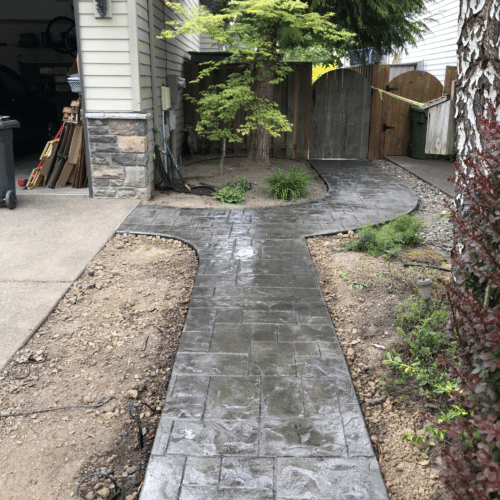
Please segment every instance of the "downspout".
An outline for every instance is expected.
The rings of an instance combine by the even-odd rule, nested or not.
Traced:
[[[85,90],[83,70],[83,63],[81,47],[81,39],[78,4],[78,0],[73,0],[73,7],[75,22],[77,41],[77,52],[79,64],[79,77],[81,85],[82,109],[82,117],[83,131],[86,159],[86,164],[88,181],[89,197],[93,198],[92,174],[91,169],[91,162],[89,136],[87,131],[86,110]]]

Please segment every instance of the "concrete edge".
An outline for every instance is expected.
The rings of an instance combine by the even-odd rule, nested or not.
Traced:
[[[395,161],[384,155],[383,160],[384,160],[393,164],[403,169],[407,172],[416,177],[427,184],[433,187],[439,191],[443,194],[448,197],[452,197],[449,194],[437,186],[431,183],[427,180],[414,172],[406,168]]]
[[[68,285],[56,300],[53,305],[39,321],[16,351],[9,357],[4,366],[0,366],[0,370],[4,370],[12,361],[12,360],[19,350],[24,348],[28,342],[32,339],[33,335],[37,333],[38,329],[43,325],[56,308],[62,299],[66,294],[70,288],[83,274],[88,265],[95,257],[117,233],[117,230],[131,212],[127,215],[126,215],[111,233],[107,239],[94,254],[83,266],[81,270],[73,281],[69,282],[59,281],[59,283],[68,283]],[[132,211],[136,209],[139,202],[138,202]]]

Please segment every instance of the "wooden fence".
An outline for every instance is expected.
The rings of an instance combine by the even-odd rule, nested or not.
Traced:
[[[280,111],[284,114],[293,126],[292,132],[286,133],[277,138],[273,138],[270,152],[272,157],[292,159],[308,158],[312,101],[312,65],[308,63],[291,63],[292,71],[282,83],[274,87],[274,100],[279,106]],[[185,73],[187,84],[187,93],[198,99],[201,91],[207,90],[209,86],[225,82],[228,75],[239,70],[237,65],[229,64],[223,65],[209,76],[198,83],[189,83],[198,76],[200,66],[196,63],[188,63],[185,67]],[[227,143],[226,154],[245,155],[248,149],[249,137],[244,137],[241,143],[235,142]],[[185,114],[184,123],[196,126],[199,117],[194,104],[185,100]],[[221,154],[221,141],[212,141],[202,138],[201,143],[202,152],[206,154]],[[233,130],[242,124],[246,115],[245,111],[239,111],[232,125]]]

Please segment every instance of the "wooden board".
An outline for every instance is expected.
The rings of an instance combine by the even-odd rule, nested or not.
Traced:
[[[445,76],[445,80],[443,89],[443,93],[446,94],[451,94],[452,92],[452,85],[453,81],[456,81],[458,75],[456,66],[448,66],[446,67]]]
[[[428,115],[428,122],[425,153],[439,155],[452,155],[456,153],[455,140],[455,121],[454,117],[455,113],[455,85],[452,85],[450,98],[444,102],[438,104],[429,108]]]
[[[411,136],[410,109],[410,105],[404,101],[384,95],[381,117],[381,126],[395,127],[383,132],[384,136],[382,140],[384,144],[384,155],[407,155],[409,145]],[[441,96],[444,88],[437,78],[428,73],[420,71],[410,71],[399,75],[390,82],[388,86],[397,90],[391,90],[391,94],[397,95],[420,103],[424,103]]]
[[[370,117],[370,131],[369,144],[368,159],[382,159],[384,154],[384,134],[382,128],[384,121],[382,116],[383,110],[383,102],[377,90],[372,89],[372,93]],[[374,65],[372,71],[372,76],[371,85],[376,89],[385,89],[389,82],[390,66],[386,65]]]
[[[314,158],[367,158],[368,148],[371,95],[371,88],[370,83],[363,75],[348,69],[339,69],[325,74],[314,83],[313,90],[309,157]]]

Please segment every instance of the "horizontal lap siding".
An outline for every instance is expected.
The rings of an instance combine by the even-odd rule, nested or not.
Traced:
[[[126,0],[111,0],[111,11],[113,16],[109,19],[97,19],[94,14],[95,10],[94,1],[78,0],[78,7],[80,26],[81,72],[84,77],[86,105],[86,112],[128,112],[133,111],[131,68],[129,33],[129,20]]]
[[[192,37],[184,36],[180,36],[174,39],[167,40],[165,45],[166,53],[167,74],[184,77],[184,65],[185,61],[190,61],[189,51],[200,51],[200,37],[197,35]],[[177,125],[174,137],[174,149],[178,154],[181,153],[184,134],[182,130],[184,126],[184,99],[180,91],[178,102],[173,106],[176,116]],[[179,20],[182,18],[165,8],[165,21],[170,20]],[[199,6],[198,0],[181,0],[181,4],[186,6],[195,7]]]
[[[433,18],[427,24],[430,31],[422,40],[418,42],[417,47],[408,47],[408,54],[403,53],[398,59],[398,63],[415,62],[422,61],[423,65],[419,69],[431,73],[444,84],[446,66],[457,66],[457,58],[458,23],[459,9],[459,4],[458,0],[439,0],[428,5],[428,12],[424,18]]]

